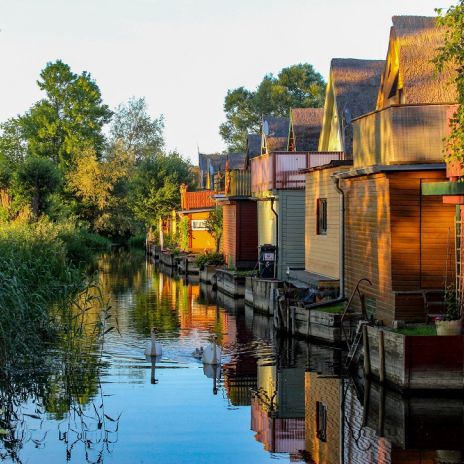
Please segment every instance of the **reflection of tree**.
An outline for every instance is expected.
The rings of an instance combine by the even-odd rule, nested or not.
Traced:
[[[90,285],[78,295],[71,296],[50,310],[50,317],[57,329],[55,340],[51,341],[47,349],[39,350],[27,361],[12,361],[8,368],[0,369],[0,459],[19,463],[23,461],[21,450],[28,444],[37,447],[45,447],[47,435],[46,426],[48,417],[61,420],[59,427],[59,439],[66,444],[66,461],[71,459],[73,450],[78,444],[82,447],[87,462],[102,462],[104,453],[110,451],[110,445],[115,442],[119,418],[114,418],[105,413],[102,390],[99,381],[102,365],[101,352],[104,335],[112,329],[106,323],[110,316],[109,307],[104,301],[99,287]]]

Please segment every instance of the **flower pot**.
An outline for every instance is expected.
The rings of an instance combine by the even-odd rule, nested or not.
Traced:
[[[443,336],[443,335],[447,336],[454,335],[461,335],[462,325],[461,320],[452,320],[450,321],[435,321],[437,331],[437,335]]]

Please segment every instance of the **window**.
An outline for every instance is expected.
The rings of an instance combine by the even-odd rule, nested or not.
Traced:
[[[327,199],[325,198],[319,198],[317,201],[317,234],[320,235],[326,235],[327,233]]]
[[[207,230],[206,225],[206,220],[192,220],[191,223],[191,229],[194,230]]]
[[[320,440],[325,442],[327,439],[327,408],[324,404],[320,402],[316,402],[316,422],[317,438]]]

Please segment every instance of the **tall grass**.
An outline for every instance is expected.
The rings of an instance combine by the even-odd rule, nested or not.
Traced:
[[[75,230],[70,226],[57,225],[45,220],[32,225],[20,224],[3,225],[0,229],[0,361],[11,362],[18,358],[32,358],[38,348],[45,343],[57,340],[62,329],[63,316],[60,321],[51,310],[53,305],[59,305],[65,311],[70,311],[73,299],[83,292],[88,284],[83,268],[76,266],[77,262],[90,254],[88,235]],[[82,253],[79,243],[85,245]]]

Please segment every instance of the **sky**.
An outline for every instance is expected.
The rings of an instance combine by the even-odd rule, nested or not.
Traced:
[[[145,97],[152,117],[164,114],[167,149],[176,149],[186,157],[196,161],[198,148],[205,153],[222,151],[225,147],[218,133],[219,124],[224,121],[223,104],[227,90],[243,86],[254,90],[266,73],[277,73],[284,67],[303,62],[311,63],[326,79],[332,57],[348,58],[385,59],[392,16],[406,14],[433,16],[435,7],[447,8],[457,2],[446,0],[33,0],[0,0],[0,51],[3,65],[0,75],[0,122],[24,112],[42,96],[35,82],[47,62],[59,59],[70,65],[74,72],[89,71],[99,86],[104,100],[112,109],[132,97]]]

